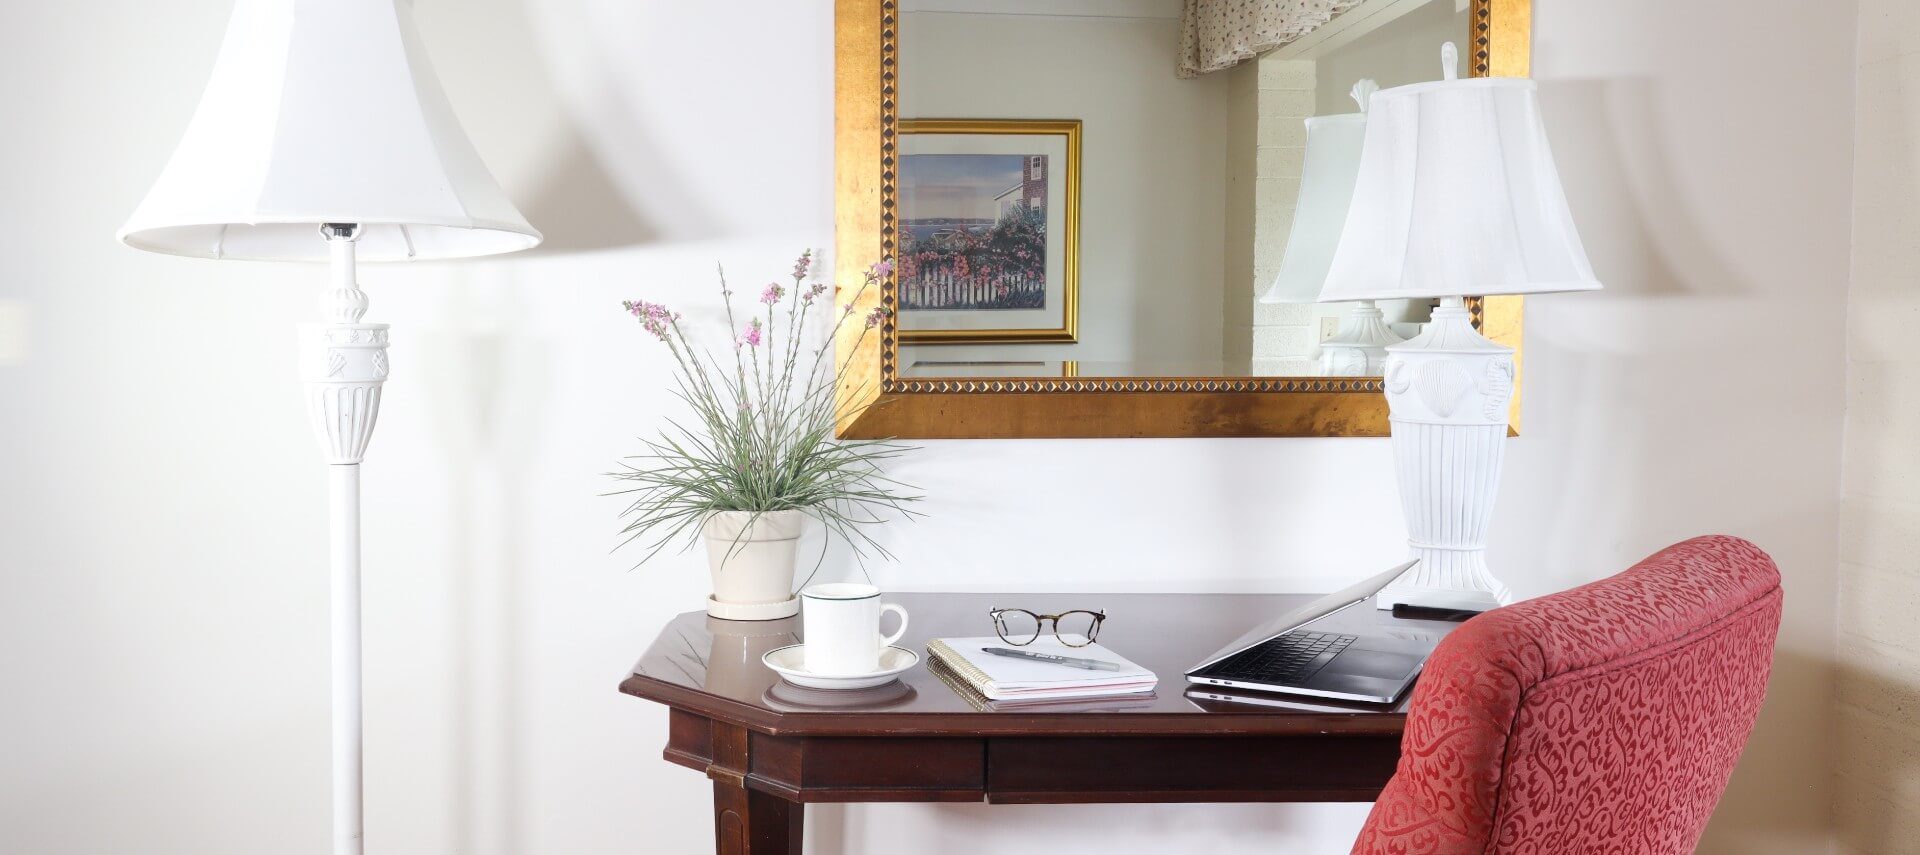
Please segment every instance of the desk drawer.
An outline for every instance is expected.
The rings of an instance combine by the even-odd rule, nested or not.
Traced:
[[[752,733],[748,786],[801,802],[916,801],[979,801],[985,796],[985,740],[974,738],[789,737]]]
[[[1325,801],[1371,801],[1394,772],[1399,752],[1399,734],[1336,736],[1313,734],[1297,736],[1259,736],[992,738],[987,743],[987,800],[998,803]]]

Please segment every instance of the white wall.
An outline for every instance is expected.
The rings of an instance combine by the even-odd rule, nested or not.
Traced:
[[[1833,805],[1848,853],[1920,853],[1920,720],[1913,713],[1920,696],[1920,627],[1913,621],[1913,608],[1920,603],[1920,577],[1916,577],[1914,547],[1920,538],[1920,460],[1915,454],[1920,402],[1914,397],[1920,366],[1909,344],[1920,256],[1912,225],[1920,218],[1920,172],[1913,166],[1920,153],[1920,5],[1900,0],[1863,0],[1860,10],[1855,142],[1853,271],[1848,323],[1848,409],[1845,450],[1837,656],[1841,664],[1834,707],[1841,738],[1836,748]]]
[[[395,323],[395,376],[367,469],[368,833],[373,853],[686,853],[708,847],[707,782],[659,759],[665,715],[613,687],[668,615],[695,607],[705,588],[696,554],[628,573],[601,473],[668,409],[660,356],[616,307],[642,294],[701,305],[715,259],[748,277],[777,275],[795,248],[831,237],[829,7],[767,0],[725,15],[704,4],[602,0],[418,0],[427,41],[478,148],[551,242],[543,252],[485,262],[367,270],[375,319]],[[0,39],[0,89],[0,227],[9,238],[0,298],[24,310],[31,351],[0,369],[0,573],[0,734],[0,851],[30,853],[319,853],[326,850],[326,642],[322,480],[295,383],[292,325],[311,317],[320,270],[147,257],[110,243],[185,124],[219,41],[226,0],[98,0],[85,8],[16,3]],[[1494,563],[1524,596],[1608,574],[1666,543],[1707,530],[1750,536],[1775,554],[1787,574],[1788,613],[1771,701],[1703,852],[1808,852],[1826,845],[1826,668],[1832,633],[1853,26],[1850,2],[1811,15],[1789,2],[1538,2],[1535,65],[1572,203],[1607,292],[1540,298],[1529,308],[1525,436],[1514,440],[1494,532]],[[1384,440],[932,442],[898,473],[930,492],[930,519],[887,532],[902,561],[875,574],[897,589],[1308,590],[1395,559],[1401,534]],[[1365,806],[1004,807],[891,805],[809,810],[816,852],[979,852],[1345,851]]]
[[[901,23],[902,88],[899,114],[906,118],[1072,119],[1082,120],[1080,323],[1077,344],[963,345],[910,348],[901,360],[1075,360],[1093,362],[1218,363],[1222,352],[1227,103],[1225,78],[1177,79],[1165,71],[1176,63],[1179,22],[1171,18],[907,12]]]
[[[1448,0],[1427,0],[1423,4],[1329,51],[1316,51],[1318,76],[1315,97],[1315,115],[1349,113],[1358,109],[1349,92],[1360,78],[1373,79],[1381,89],[1442,78],[1440,46],[1453,41],[1459,50],[1459,76],[1471,74],[1470,15]]]

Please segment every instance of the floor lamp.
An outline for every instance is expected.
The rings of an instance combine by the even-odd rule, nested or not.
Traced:
[[[1577,234],[1541,120],[1534,80],[1519,78],[1459,79],[1454,44],[1442,47],[1443,80],[1381,90],[1372,96],[1351,205],[1319,299],[1326,301],[1441,298],[1420,336],[1387,346],[1384,373],[1394,457],[1414,568],[1378,596],[1380,609],[1400,603],[1481,611],[1508,603],[1512,593],[1489,569],[1483,554],[1503,459],[1516,370],[1512,349],[1487,339],[1474,327],[1464,297],[1600,289]]]
[[[369,304],[354,275],[356,261],[450,259],[530,249],[542,240],[492,178],[457,122],[414,26],[411,0],[238,0],[206,90],[173,157],[118,237],[132,247],[160,253],[218,259],[330,262],[332,279],[321,300],[324,323],[302,326],[301,358],[310,419],[329,471],[332,639],[333,853],[362,853],[362,782],[359,467],[376,421],[388,364],[388,325],[360,322]]]

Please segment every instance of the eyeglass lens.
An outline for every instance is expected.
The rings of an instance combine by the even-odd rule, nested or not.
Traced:
[[[1039,632],[1039,619],[1035,614],[1022,610],[1002,610],[995,615],[996,627],[1003,640],[1016,645],[1030,644],[1037,639]]]
[[[1072,611],[1060,615],[1056,622],[1055,631],[1062,641],[1071,645],[1078,645],[1091,642],[1097,634],[1097,618],[1095,613],[1088,611]]]

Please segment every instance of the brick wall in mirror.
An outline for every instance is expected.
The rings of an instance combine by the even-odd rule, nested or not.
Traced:
[[[1284,28],[1299,35],[1247,57],[1208,40],[1241,22],[1203,19],[1184,42],[1181,0],[1062,0],[1037,5],[973,0],[838,0],[836,19],[836,275],[841,303],[862,314],[884,309],[880,334],[841,340],[840,433],[849,437],[958,438],[1386,435],[1388,426],[1379,368],[1385,345],[1415,334],[1431,308],[1427,301],[1318,302],[1342,229],[1364,134],[1366,95],[1375,90],[1441,78],[1440,45],[1458,43],[1465,74],[1525,76],[1529,61],[1529,0],[1349,0]],[[1520,346],[1520,297],[1470,301],[1483,333],[1516,349]],[[886,275],[878,288],[851,288],[884,259]]]

